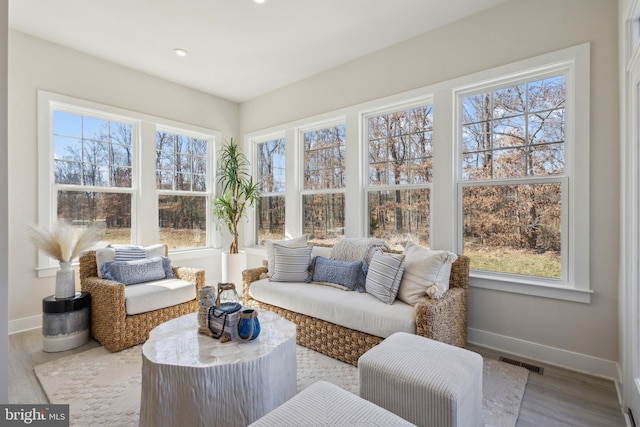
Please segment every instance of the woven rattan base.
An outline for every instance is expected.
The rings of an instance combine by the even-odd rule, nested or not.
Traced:
[[[381,342],[384,339],[344,327],[319,319],[287,310],[252,299],[247,305],[253,307],[271,311],[297,325],[297,343],[301,345],[347,363],[357,366],[357,361],[361,355]]]

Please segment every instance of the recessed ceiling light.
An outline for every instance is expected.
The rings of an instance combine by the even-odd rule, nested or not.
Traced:
[[[182,57],[186,56],[188,52],[185,49],[177,48],[175,49],[174,50],[175,54],[181,57]]]
[[[255,3],[260,4],[264,4],[266,0],[253,0]]]

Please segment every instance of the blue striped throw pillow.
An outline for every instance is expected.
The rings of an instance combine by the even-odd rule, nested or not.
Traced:
[[[309,276],[309,269],[312,247],[308,246],[300,248],[291,248],[274,244],[273,247],[275,261],[274,264],[274,271],[270,279],[271,281],[284,282],[305,282]]]
[[[111,245],[115,250],[115,261],[129,261],[143,259],[147,257],[145,249],[141,246],[129,245]]]
[[[368,270],[365,287],[367,292],[384,302],[388,304],[392,304],[396,298],[404,270],[404,260],[405,256],[401,254],[390,254],[377,251],[372,258]]]

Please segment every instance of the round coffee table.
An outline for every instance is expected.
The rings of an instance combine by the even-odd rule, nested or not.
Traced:
[[[246,426],[277,407],[295,395],[297,391],[296,368],[296,328],[294,324],[268,311],[258,310],[261,332],[255,340],[247,342],[230,342],[222,343],[218,340],[198,333],[197,313],[188,314],[159,325],[150,332],[150,336],[142,349],[142,389],[140,419],[140,426]]]

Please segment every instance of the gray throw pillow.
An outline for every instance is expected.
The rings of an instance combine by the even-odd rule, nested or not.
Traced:
[[[110,263],[104,272],[103,278],[116,281],[124,284],[129,285],[164,279],[166,275],[163,264],[163,260],[160,256],[155,258],[145,259],[130,261],[115,261]]]
[[[273,245],[274,257],[274,271],[270,279],[271,281],[282,282],[305,282],[309,276],[310,255],[312,250],[311,246],[299,248],[291,248],[275,244]]]
[[[373,256],[369,265],[366,281],[366,292],[369,293],[387,304],[392,304],[396,298],[404,269],[404,255],[383,253],[382,251],[377,251]]]
[[[367,273],[367,264],[363,261],[352,261],[354,262],[327,259],[321,256],[317,256],[313,258],[311,265],[312,275],[309,281],[338,284],[359,292],[365,292],[365,284]]]

